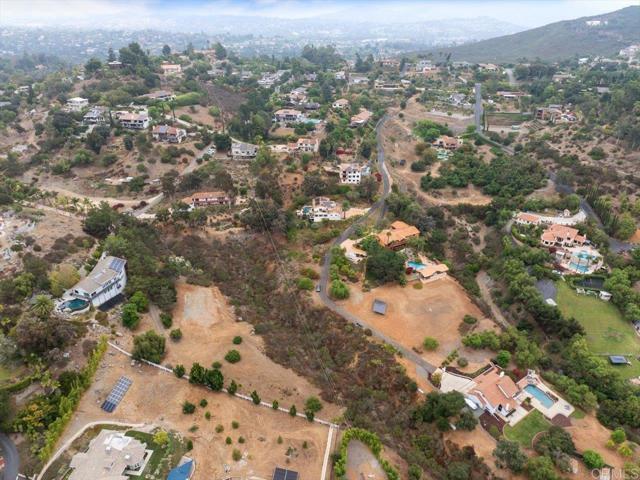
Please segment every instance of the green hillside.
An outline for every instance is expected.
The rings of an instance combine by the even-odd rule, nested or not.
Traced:
[[[611,13],[555,23],[514,34],[449,48],[432,49],[429,53],[433,53],[436,60],[450,53],[452,61],[489,62],[503,63],[514,62],[523,57],[532,60],[538,57],[544,60],[554,61],[569,58],[575,55],[582,56],[594,55],[611,56],[617,55],[620,49],[634,43],[640,43],[640,6],[632,6]],[[589,26],[586,22],[590,20],[601,20],[603,24],[596,26]]]

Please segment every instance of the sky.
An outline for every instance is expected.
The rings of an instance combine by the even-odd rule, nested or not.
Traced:
[[[0,0],[0,25],[72,26],[93,27],[118,24],[129,28],[148,27],[155,21],[161,26],[168,19],[227,15],[242,16],[259,16],[288,19],[332,19],[380,22],[422,21],[482,17],[490,17],[526,28],[530,28],[561,20],[601,14],[632,5],[638,5],[638,0],[412,0],[383,1],[344,0],[126,0]]]

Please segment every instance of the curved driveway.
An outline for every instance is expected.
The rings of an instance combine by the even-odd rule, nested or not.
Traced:
[[[17,450],[13,442],[6,434],[0,433],[0,454],[4,457],[5,463],[4,471],[0,475],[1,480],[15,480],[18,474],[20,464]]]
[[[392,180],[384,162],[385,156],[380,131],[388,118],[385,114],[376,125],[377,143],[377,159],[378,169],[382,176],[383,190],[382,194],[365,215],[352,224],[335,239],[325,257],[321,272],[319,297],[326,307],[355,325],[370,329],[373,335],[392,346],[407,359],[416,365],[416,370],[419,375],[426,377],[426,374],[434,371],[436,367],[425,360],[418,354],[400,344],[390,337],[379,331],[372,325],[347,311],[332,300],[328,295],[328,288],[329,272],[331,261],[331,251],[333,247],[338,246],[355,231],[356,226],[377,215],[379,221],[383,218],[386,212],[386,199],[391,191]]]

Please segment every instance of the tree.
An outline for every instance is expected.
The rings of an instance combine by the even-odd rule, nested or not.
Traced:
[[[465,409],[461,414],[459,419],[455,424],[456,428],[458,429],[470,431],[474,430],[478,423],[476,418],[473,413]]]
[[[496,362],[500,367],[505,368],[507,367],[511,359],[511,355],[509,351],[505,350],[501,350],[498,354],[496,358]]]
[[[218,391],[222,390],[224,383],[224,379],[223,375],[219,369],[207,369],[205,372],[204,381],[204,385],[214,391]]]
[[[231,395],[235,395],[235,394],[237,391],[238,387],[237,383],[233,380],[232,379],[228,387],[227,388],[227,392]]]
[[[183,335],[181,329],[177,328],[178,329],[172,329],[170,332],[170,338],[175,341],[177,341],[181,340]]]
[[[153,442],[161,447],[163,447],[167,444],[169,440],[169,436],[167,432],[163,430],[158,430],[153,436]]]
[[[230,136],[226,134],[216,132],[213,137],[213,141],[218,151],[227,151],[231,149],[232,142]]]
[[[605,463],[602,457],[598,452],[591,450],[585,450],[583,453],[583,460],[586,466],[590,469],[598,469],[604,467]]]
[[[317,173],[311,173],[304,176],[302,184],[302,189],[304,194],[313,197],[327,194],[328,185],[321,175]]]
[[[619,218],[618,221],[617,228],[615,233],[617,237],[623,240],[627,240],[635,233],[637,229],[635,221],[632,215],[628,212],[624,212]]]
[[[92,58],[86,62],[84,69],[85,69],[85,74],[88,76],[93,76],[93,74],[102,68],[102,63],[99,59],[95,58]]]
[[[570,434],[560,427],[554,425],[535,442],[535,449],[539,454],[548,456],[553,459],[557,459],[562,454],[571,455],[575,453],[575,446]]]
[[[233,349],[228,351],[224,358],[228,362],[233,364],[238,362],[241,360],[241,356],[239,352],[237,350]]]
[[[107,60],[108,62],[112,62],[116,60],[116,56],[112,47],[109,47],[108,52],[108,56]]]
[[[122,324],[126,327],[132,330],[136,329],[140,321],[140,317],[136,305],[128,303],[123,306],[122,312]]]
[[[166,57],[167,56],[171,55],[171,48],[169,45],[165,44],[162,48],[162,55]]]
[[[368,255],[366,262],[366,267],[367,277],[381,283],[385,283],[395,281],[403,282],[405,273],[405,256],[394,251],[377,245],[367,250]]]
[[[493,454],[503,466],[505,466],[515,473],[519,473],[524,470],[527,460],[527,456],[522,452],[518,443],[516,442],[507,440],[503,438],[498,441],[496,449],[494,449]]]
[[[323,409],[322,405],[320,401],[317,397],[313,396],[312,396],[308,398],[307,399],[305,403],[305,413],[310,412],[314,414],[317,413]]]
[[[615,444],[621,444],[626,441],[626,434],[623,428],[618,427],[620,428],[617,428],[611,433],[610,438]]]
[[[56,316],[42,320],[34,316],[26,316],[21,319],[15,328],[14,338],[18,348],[27,354],[45,355],[52,350],[61,348],[67,344],[73,337],[75,332],[75,328],[71,323]]]
[[[289,410],[289,412],[290,416],[295,417],[297,414],[297,410],[295,406],[296,405],[292,405]]]
[[[182,413],[185,414],[192,414],[194,413],[196,409],[196,405],[190,402],[185,400],[183,404],[182,405]]]
[[[54,309],[54,305],[52,299],[45,295],[37,295],[31,308],[32,311],[39,319],[44,320],[48,319]]]
[[[173,371],[177,378],[182,378],[186,372],[185,367],[181,364],[179,364],[174,367]]]
[[[257,392],[255,390],[251,393],[251,397],[254,404],[259,405],[261,401],[261,399]]]
[[[125,135],[123,142],[124,146],[127,151],[132,151],[134,147],[134,144],[133,139],[131,135],[127,135],[126,137]]]
[[[335,279],[331,281],[329,292],[332,298],[339,299],[345,299],[349,297],[349,290],[347,286],[344,282],[339,279]]]
[[[106,238],[110,232],[117,218],[117,213],[105,202],[101,202],[99,206],[91,208],[84,219],[83,226],[83,230],[90,235],[99,238]]]
[[[543,456],[530,458],[527,462],[526,469],[530,480],[559,480],[560,478],[555,471],[553,462],[549,457]]]
[[[224,60],[227,56],[227,52],[225,48],[220,42],[216,42],[213,48],[214,48],[216,60]]]
[[[428,351],[433,351],[437,349],[439,345],[439,343],[435,338],[431,337],[426,337],[423,341],[423,347]]]
[[[165,338],[159,335],[155,331],[151,330],[134,337],[134,347],[132,355],[134,359],[141,360],[146,360],[158,364],[161,362],[165,354]]]
[[[422,478],[422,470],[420,466],[416,464],[411,464],[408,469],[408,474],[409,480],[421,480]]]
[[[149,307],[149,301],[143,292],[137,291],[129,298],[129,303],[134,305],[138,313],[139,312],[147,312]]]
[[[372,202],[374,199],[380,185],[374,175],[370,175],[363,178],[357,188],[359,193],[360,197],[367,201]]]

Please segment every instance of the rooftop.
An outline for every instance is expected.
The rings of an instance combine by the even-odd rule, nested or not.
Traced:
[[[91,272],[86,277],[76,284],[75,289],[81,289],[90,294],[94,293],[124,270],[126,264],[126,260],[112,256],[106,256],[99,261]]]

